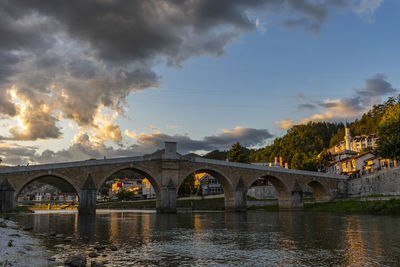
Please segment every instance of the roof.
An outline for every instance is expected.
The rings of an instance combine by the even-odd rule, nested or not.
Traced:
[[[369,151],[368,151],[366,152],[361,153],[354,157],[352,158],[357,159],[364,156],[368,154],[370,154],[374,157],[377,156]]]
[[[343,151],[335,152],[331,155],[347,154],[357,155],[357,152],[356,151],[348,150],[341,150]]]

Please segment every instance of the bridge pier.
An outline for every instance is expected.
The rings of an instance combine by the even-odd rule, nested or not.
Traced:
[[[244,183],[242,178],[239,178],[239,180],[235,190],[233,193],[233,199],[229,199],[229,197],[226,197],[225,202],[225,211],[232,212],[237,212],[246,211],[247,209],[247,189]]]
[[[7,178],[6,177],[0,185],[0,212],[10,212],[15,211],[16,207],[15,196],[14,198],[15,193],[14,189],[9,182]]]
[[[157,198],[157,206],[156,208],[158,213],[176,213],[177,195],[177,190],[174,184],[173,184],[172,180],[169,180],[168,186],[161,188],[161,198],[159,201]]]
[[[288,198],[279,198],[278,201],[279,209],[303,209],[304,205],[303,198],[303,191],[298,182],[296,181],[292,189]]]
[[[78,210],[79,214],[87,214],[92,215],[96,213],[96,199],[97,189],[92,178],[91,174],[89,174],[79,194],[79,203]]]

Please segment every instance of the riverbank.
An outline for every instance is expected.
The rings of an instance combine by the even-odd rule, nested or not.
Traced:
[[[322,203],[304,203],[304,211],[323,211],[336,212],[355,213],[378,214],[385,214],[400,215],[400,199],[398,198],[383,199],[375,197],[371,198],[358,198]],[[224,198],[212,198],[214,199],[192,200],[178,200],[177,209],[190,210],[224,210]],[[155,209],[156,204],[155,200],[147,201],[117,202],[107,203],[102,203],[97,205],[97,209]],[[277,211],[280,210],[275,200],[270,200],[268,201],[248,201],[248,210],[256,210]]]
[[[387,200],[361,200],[357,199],[353,200],[344,200],[332,202],[322,203],[313,203],[305,204],[304,209],[307,211],[322,211],[335,212],[358,213],[373,214],[396,215],[400,215],[400,199],[393,199],[395,198]]]
[[[179,200],[178,198],[177,204],[177,208],[180,209],[205,210],[224,210],[224,198],[209,198],[205,199],[187,199]],[[118,202],[100,203],[96,205],[96,209],[156,209],[156,200],[146,200],[144,201],[130,201]]]
[[[34,267],[45,266],[50,266],[48,260],[48,253],[39,245],[39,240],[30,236],[22,229],[17,226],[15,222],[11,221],[8,217],[0,214],[0,249],[1,253],[0,262],[0,267],[11,266],[30,266]]]

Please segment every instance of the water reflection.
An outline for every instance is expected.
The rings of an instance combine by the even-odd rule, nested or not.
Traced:
[[[91,214],[85,215],[81,214],[79,215],[75,214],[75,217],[79,217],[77,219],[77,227],[79,235],[86,242],[90,242],[94,240],[95,240],[96,232],[96,215],[89,215]]]
[[[114,212],[101,212],[94,216],[83,216],[76,213],[52,213],[28,215],[20,215],[20,224],[33,226],[35,233],[57,233],[72,237],[74,241],[66,245],[68,249],[57,250],[64,258],[70,254],[94,251],[94,246],[100,243],[108,247],[102,260],[109,260],[113,265],[120,266],[132,265],[137,266],[184,265],[221,265],[228,266],[245,265],[264,266],[268,265],[289,266],[370,266],[379,265],[396,266],[400,259],[400,234],[397,230],[400,225],[400,218],[379,216],[342,216],[326,213],[282,212],[273,212],[253,211],[245,213],[189,213],[167,214],[141,213],[121,211]],[[44,238],[44,244],[52,250],[56,244],[65,244],[63,240],[52,238]],[[117,251],[108,250],[111,245],[118,247]]]

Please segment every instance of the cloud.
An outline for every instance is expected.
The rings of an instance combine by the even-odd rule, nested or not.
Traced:
[[[374,105],[379,103],[382,101],[382,97],[395,94],[400,91],[393,87],[391,83],[388,82],[386,77],[382,74],[376,74],[376,75],[366,80],[364,86],[361,88],[353,88],[353,96],[336,99],[327,99],[320,101],[314,101],[315,103],[309,105],[314,106],[315,104],[322,108],[322,111],[302,120],[295,124],[305,124],[311,121],[341,121],[347,119],[354,119],[360,116]],[[277,122],[283,129],[291,128],[294,124],[292,120],[286,120]],[[301,104],[304,105],[308,105],[308,104]]]
[[[182,62],[190,58],[203,55],[220,56],[228,44],[239,39],[241,35],[257,28],[263,31],[264,25],[258,15],[262,12],[280,13],[290,18],[293,27],[299,20],[308,28],[318,31],[328,16],[331,8],[345,5],[346,0],[327,0],[323,1],[301,0],[257,0],[253,1],[235,0],[214,0],[166,1],[162,0],[128,1],[117,0],[113,1],[77,1],[14,0],[16,1],[0,1],[0,36],[7,36],[0,40],[0,118],[18,118],[22,123],[21,127],[9,128],[10,135],[2,138],[17,140],[32,140],[54,138],[60,138],[62,131],[58,124],[61,119],[71,120],[86,133],[90,127],[95,131],[101,127],[95,122],[102,108],[123,116],[127,107],[126,98],[130,93],[160,86],[160,77],[152,70],[156,64],[165,63],[170,66],[180,66]],[[104,139],[120,141],[119,135],[115,123],[111,122],[107,131],[118,135],[100,134]],[[12,87],[22,104],[10,95]],[[46,105],[46,112],[39,112],[41,105]],[[23,98],[29,94],[29,102]]]
[[[134,144],[128,145],[121,144],[117,147],[113,146],[107,146],[104,142],[100,142],[87,133],[80,132],[75,138],[74,142],[70,147],[58,151],[54,151],[47,149],[40,153],[37,147],[21,146],[17,144],[3,143],[0,142],[0,156],[5,164],[15,164],[40,163],[63,162],[68,161],[85,160],[93,158],[102,159],[105,155],[107,158],[118,157],[137,156],[151,153],[164,147],[164,141],[176,141],[178,144],[178,151],[183,154],[193,151],[209,151],[217,149],[225,150],[230,148],[232,144],[238,141],[243,145],[248,147],[260,145],[264,144],[266,140],[273,137],[267,129],[258,129],[238,127],[228,130],[224,130],[220,133],[212,136],[207,136],[200,140],[195,140],[184,134],[169,135],[161,132],[154,127],[154,133],[148,134],[142,133],[138,134],[127,130],[123,133],[136,141]]]
[[[201,140],[194,140],[187,135],[180,134],[170,135],[161,132],[157,129],[154,133],[148,134],[143,133],[137,134],[129,131],[125,131],[125,134],[136,140],[138,147],[144,153],[155,150],[158,148],[163,147],[164,141],[174,141],[178,142],[179,150],[184,152],[204,150],[209,151],[217,149],[228,149],[233,143],[238,142],[247,147],[255,146],[264,144],[265,140],[274,137],[265,129],[255,129],[251,128],[235,127],[234,129],[226,130],[222,130],[222,133],[205,137]]]
[[[0,157],[2,160],[2,164],[9,164],[14,165],[21,164],[25,164],[35,157],[35,156],[37,149],[36,147],[28,146],[22,146],[15,143],[4,143],[0,142]]]
[[[315,105],[307,103],[303,104],[300,104],[298,107],[298,108],[300,111],[307,110],[312,110],[316,108]]]
[[[290,119],[286,119],[288,120],[284,120],[275,122],[277,124],[278,124],[280,129],[289,129],[293,127],[294,125],[294,121]]]
[[[359,5],[358,6],[354,6],[353,11],[361,17],[365,19],[366,21],[370,22],[374,22],[374,15],[376,11],[384,1],[385,0],[361,0]]]

